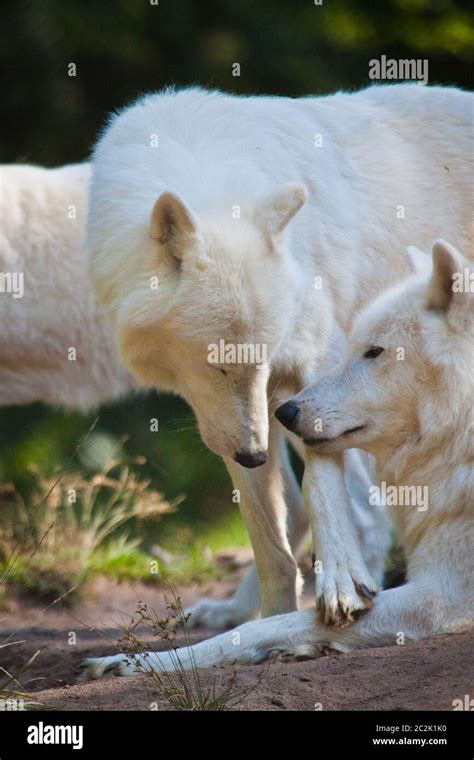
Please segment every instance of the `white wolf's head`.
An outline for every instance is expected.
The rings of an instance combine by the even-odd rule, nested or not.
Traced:
[[[357,318],[352,333],[345,362],[335,370],[304,390],[277,410],[276,415],[285,426],[302,437],[309,446],[322,453],[333,453],[348,448],[362,448],[378,456],[386,456],[405,443],[422,439],[426,435],[435,436],[469,410],[474,388],[474,277],[468,263],[455,248],[439,240],[433,247],[432,258],[420,252],[411,260],[416,275],[382,295]],[[461,420],[460,430],[467,427],[465,420]]]
[[[288,183],[247,208],[242,207],[237,219],[232,217],[232,206],[210,213],[195,213],[182,198],[171,192],[164,192],[146,214],[136,210],[142,226],[129,232],[120,222],[115,231],[109,222],[114,212],[108,215],[108,227],[104,227],[99,217],[91,234],[93,276],[101,298],[108,306],[114,322],[121,359],[142,384],[176,391],[188,401],[196,413],[203,441],[216,453],[234,459],[244,466],[254,467],[265,462],[268,443],[267,384],[272,364],[290,329],[299,286],[286,249],[286,227],[305,201],[308,192],[302,184]]]

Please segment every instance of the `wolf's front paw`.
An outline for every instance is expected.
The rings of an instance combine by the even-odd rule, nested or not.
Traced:
[[[232,628],[248,620],[248,616],[247,611],[239,608],[233,598],[226,600],[203,600],[185,611],[185,614],[190,616],[187,624],[189,628],[207,628],[211,629],[224,630]]]
[[[316,607],[320,615],[321,622],[329,626],[340,629],[345,627],[351,623],[359,613],[372,607],[374,598],[379,588],[364,567],[353,569],[336,561],[334,565],[327,567],[323,564],[319,572],[316,564]]]
[[[313,645],[281,646],[267,648],[263,647],[259,647],[254,651],[253,656],[248,660],[253,664],[258,664],[270,660],[276,660],[284,662],[300,662],[321,657],[325,654],[325,649],[326,645],[317,643]]]
[[[137,674],[139,671],[129,658],[124,655],[116,655],[99,658],[88,658],[82,661],[77,671],[76,683],[82,683],[88,681],[99,679],[110,673],[116,676],[125,676]]]

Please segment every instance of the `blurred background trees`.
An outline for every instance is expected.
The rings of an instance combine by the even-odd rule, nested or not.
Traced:
[[[2,11],[3,29],[0,63],[7,82],[2,89],[3,115],[0,142],[0,162],[30,162],[53,166],[87,159],[108,114],[144,93],[171,84],[186,86],[194,83],[244,94],[267,93],[294,96],[325,93],[368,85],[368,61],[383,54],[396,58],[428,58],[430,82],[469,87],[474,51],[474,11],[470,0],[323,0],[321,7],[312,0],[158,0],[117,0],[111,3],[94,0],[18,0]],[[109,447],[121,448],[127,456],[146,455],[146,474],[167,499],[186,495],[177,513],[160,520],[160,536],[187,536],[226,524],[228,541],[244,541],[236,522],[236,509],[224,466],[201,443],[189,410],[178,398],[150,394],[99,409],[99,423],[82,456],[81,466],[92,469],[102,467]],[[13,482],[27,495],[33,478],[29,468],[34,463],[47,477],[66,464],[77,442],[94,418],[38,406],[0,410],[0,480]],[[160,419],[160,433],[150,433],[149,418]],[[240,77],[233,76],[233,63],[240,63]],[[76,65],[76,76],[68,76],[69,64]]]

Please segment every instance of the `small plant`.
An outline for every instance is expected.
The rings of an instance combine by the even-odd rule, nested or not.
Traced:
[[[21,676],[31,665],[39,654],[39,650],[20,668],[13,674],[9,673],[6,669],[0,666],[0,710],[13,711],[37,709],[43,707],[41,704],[31,698],[28,694],[24,692],[19,680]],[[16,641],[7,641],[0,644],[0,652],[8,647],[16,645],[22,642]]]
[[[118,530],[134,520],[156,519],[174,508],[157,492],[150,489],[148,480],[139,480],[128,464],[112,459],[99,473],[88,475],[78,470],[49,479],[34,469],[35,493],[28,506],[19,492],[12,485],[3,489],[15,503],[15,520],[3,525],[0,541],[0,566],[4,568],[0,576],[0,589],[7,579],[13,579],[42,597],[53,598],[61,595],[86,579],[92,565],[94,554],[118,541],[122,552],[135,550],[140,539],[132,540]],[[134,460],[133,464],[141,464],[145,461],[141,458]],[[74,595],[68,595],[69,602],[73,601]]]
[[[173,709],[185,711],[224,711],[236,708],[255,687],[244,689],[238,686],[236,669],[229,675],[213,675],[209,684],[209,675],[204,682],[202,673],[195,663],[186,624],[189,616],[184,613],[180,598],[173,590],[170,598],[166,598],[167,617],[159,618],[143,602],[139,602],[134,616],[117,643],[117,650],[131,657],[137,654],[145,654],[150,647],[140,639],[136,632],[139,627],[144,625],[164,644],[172,663],[172,672],[144,670],[144,674],[158,686],[165,699]],[[183,634],[184,644],[190,654],[191,668],[186,669],[180,659],[177,649],[176,638],[179,631]],[[257,684],[261,681],[266,672],[259,676]]]

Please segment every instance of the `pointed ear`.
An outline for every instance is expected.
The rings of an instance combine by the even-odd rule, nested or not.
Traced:
[[[462,274],[463,268],[463,260],[461,254],[452,246],[443,240],[438,240],[433,246],[432,252],[433,262],[433,271],[428,290],[428,295],[427,308],[431,310],[446,312],[448,311],[455,295],[455,289],[453,288],[454,280]]]
[[[194,214],[178,196],[170,192],[164,192],[155,203],[152,211],[150,225],[150,237],[164,247],[172,260],[180,263],[186,251],[191,244],[194,236],[197,232],[197,220]]]
[[[406,249],[406,256],[412,273],[419,275],[430,275],[432,271],[432,259],[430,255],[415,246],[408,246]]]
[[[304,204],[308,196],[308,191],[305,185],[301,183],[291,182],[283,185],[261,201],[256,210],[256,217],[259,224],[268,232],[273,236],[280,234]]]

